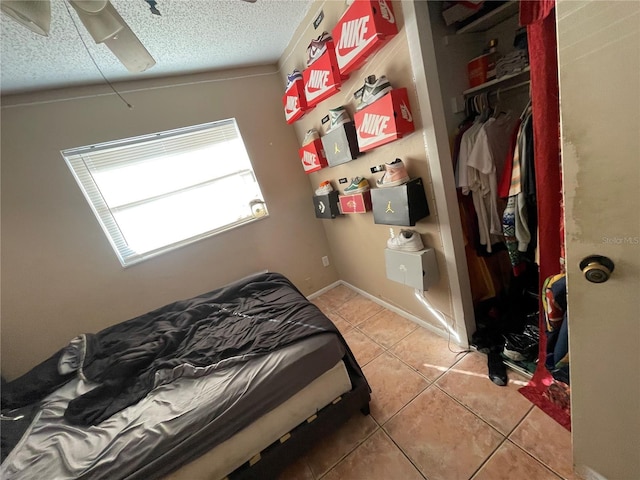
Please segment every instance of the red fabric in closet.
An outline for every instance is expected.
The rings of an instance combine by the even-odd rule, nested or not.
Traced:
[[[530,0],[520,2],[520,24],[527,27],[528,42],[530,65],[534,142],[539,238],[540,276],[539,293],[545,278],[563,271],[559,260],[564,252],[563,244],[562,189],[561,179],[559,94],[555,10],[555,0]],[[555,380],[544,366],[546,343],[543,312],[541,307],[540,318],[540,352],[537,370],[528,385],[520,389],[521,393],[567,429],[570,429],[570,415],[549,399],[548,388]]]

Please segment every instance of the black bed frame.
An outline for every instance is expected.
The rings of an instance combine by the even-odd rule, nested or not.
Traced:
[[[289,432],[290,436],[286,435],[279,441],[275,442],[261,452],[256,462],[249,461],[227,476],[229,480],[241,480],[274,479],[290,464],[309,450],[315,443],[329,435],[349,420],[354,413],[358,411],[365,415],[370,415],[369,405],[370,397],[369,386],[362,377],[352,375],[352,381],[353,389],[323,408],[313,417],[302,423]]]

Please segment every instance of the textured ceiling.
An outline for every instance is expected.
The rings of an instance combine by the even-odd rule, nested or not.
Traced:
[[[130,80],[253,65],[275,63],[290,41],[295,30],[309,9],[313,0],[258,0],[254,3],[237,0],[156,0],[161,16],[151,14],[148,4],[143,0],[110,0],[156,61],[156,65],[144,73],[130,74],[104,45],[96,45],[79,20],[71,6],[67,5],[91,54],[106,77],[111,81]],[[68,86],[102,83],[102,78],[81,40],[63,0],[51,0],[51,26],[49,38],[34,34],[5,15],[1,14],[1,80],[0,87],[3,95]]]

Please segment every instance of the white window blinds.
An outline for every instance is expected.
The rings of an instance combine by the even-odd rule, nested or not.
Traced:
[[[268,213],[248,155],[234,118],[218,122],[62,151],[63,155],[123,266],[128,266],[155,255],[251,221]]]

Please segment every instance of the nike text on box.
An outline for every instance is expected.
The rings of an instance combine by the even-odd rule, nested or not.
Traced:
[[[308,107],[310,108],[315,106],[322,101],[339,91],[341,84],[341,79],[335,56],[334,43],[330,41],[326,43],[327,50],[321,57],[314,61],[312,65],[303,71],[304,93]]]
[[[313,201],[315,209],[315,215],[317,218],[330,219],[334,218],[339,215],[341,215],[339,207],[339,203],[338,199],[339,193],[337,190],[325,195],[314,196]]]
[[[353,122],[348,122],[334,128],[321,138],[329,166],[331,167],[348,162],[356,158],[359,154],[356,131]]]
[[[375,224],[395,225],[404,226],[414,226],[418,220],[426,217],[430,214],[423,183],[421,178],[415,178],[405,184],[393,187],[381,188],[376,188],[372,190],[372,206]]]
[[[304,83],[302,79],[299,79],[292,83],[285,93],[282,98],[284,109],[286,122],[289,124],[293,123],[304,115],[308,109],[308,107],[304,92]]]
[[[415,127],[408,100],[407,88],[401,88],[393,90],[372,104],[355,113],[354,119],[356,128],[359,150],[363,152],[396,140],[414,131]]]
[[[316,139],[299,149],[299,156],[303,166],[305,173],[311,173],[328,166],[326,156],[320,139]]]
[[[391,4],[391,0],[355,0],[342,16],[332,31],[332,36],[335,43],[335,53],[340,73],[344,78],[362,66],[369,56],[376,51],[398,32],[395,16]]]
[[[339,200],[340,208],[343,214],[347,214],[364,213],[371,210],[372,205],[371,202],[371,190],[351,195],[340,195]]]

